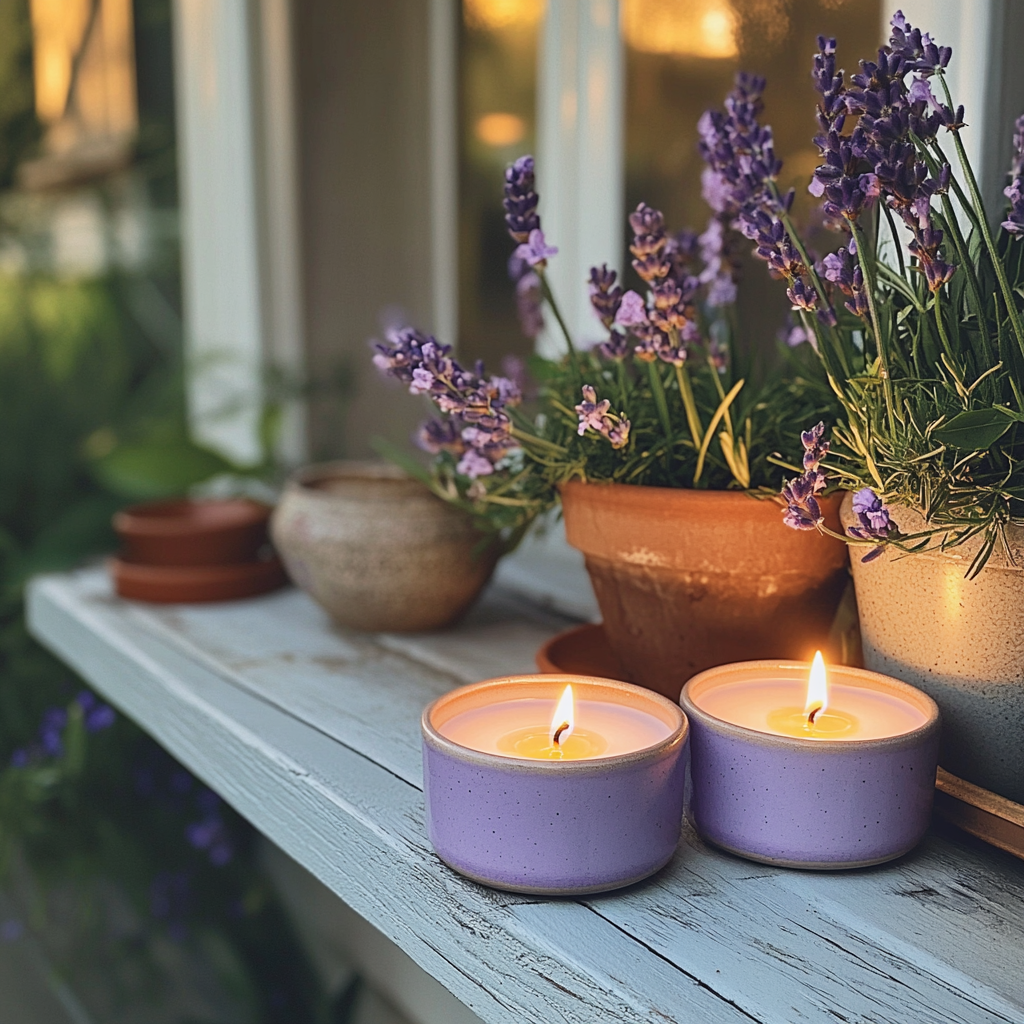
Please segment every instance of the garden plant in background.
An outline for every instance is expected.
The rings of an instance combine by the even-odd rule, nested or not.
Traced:
[[[889,43],[848,78],[837,66],[835,40],[820,37],[813,65],[821,162],[808,189],[821,199],[825,223],[843,237],[836,251],[814,260],[789,215],[789,200],[776,189],[769,129],[758,122],[763,81],[741,76],[723,111],[707,113],[700,126],[707,164],[706,193],[787,283],[789,297],[840,401],[839,415],[823,421],[805,420],[802,459],[782,491],[787,525],[845,539],[858,551],[853,563],[866,665],[920,686],[937,700],[945,716],[942,762],[948,770],[1024,803],[1024,701],[1020,696],[1020,638],[1024,630],[1024,117],[1018,119],[1004,213],[994,219],[986,209],[962,139],[966,113],[950,95],[946,72],[953,53],[895,13]],[[836,487],[851,493],[843,510],[845,537],[828,524],[821,498]]]

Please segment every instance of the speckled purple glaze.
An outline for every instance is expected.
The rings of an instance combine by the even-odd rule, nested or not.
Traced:
[[[925,712],[925,724],[909,733],[881,740],[821,741],[773,735],[727,723],[704,712],[692,698],[693,690],[743,669],[764,668],[764,678],[778,678],[793,671],[806,678],[809,666],[802,663],[751,662],[718,667],[693,677],[684,688],[679,702],[690,720],[692,793],[689,814],[700,835],[715,845],[752,860],[789,867],[828,870],[862,867],[884,862],[907,853],[921,840],[928,826],[934,791],[940,730],[938,708],[928,696],[906,684],[863,670],[834,665],[829,678],[853,684],[860,683],[899,694]]]
[[[424,781],[428,834],[439,857],[459,873],[490,886],[519,892],[562,895],[600,892],[634,883],[656,872],[670,860],[680,838],[688,731],[686,719],[674,704],[657,695],[629,684],[579,677],[549,675],[486,681],[444,696],[425,710],[422,719]],[[620,693],[629,690],[633,705],[660,701],[678,715],[670,736],[657,744],[635,753],[568,762],[540,761],[482,753],[445,739],[432,724],[431,713],[443,702],[479,687],[494,687],[494,700],[501,700],[502,685],[533,680],[556,696],[566,682],[612,686]]]

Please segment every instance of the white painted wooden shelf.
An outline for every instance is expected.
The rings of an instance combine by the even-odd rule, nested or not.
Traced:
[[[580,900],[527,898],[488,890],[458,877],[436,859],[425,836],[418,720],[427,701],[457,684],[532,668],[534,650],[565,622],[501,590],[492,590],[466,623],[453,632],[429,636],[361,635],[340,632],[303,594],[289,590],[255,600],[215,606],[154,608],[114,598],[104,572],[92,569],[33,582],[28,611],[32,632],[280,846],[488,1022],[614,1022],[955,1024],[1024,1023],[1024,864],[954,833],[935,833],[913,854],[890,866],[835,875],[794,872],[755,865],[709,849],[687,828],[674,862],[654,879],[622,892]]]

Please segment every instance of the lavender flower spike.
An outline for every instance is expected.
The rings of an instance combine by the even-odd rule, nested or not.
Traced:
[[[803,464],[805,471],[817,470],[821,461],[828,453],[830,449],[830,442],[823,439],[825,427],[823,421],[819,423],[810,429],[801,433],[801,439],[804,449]]]
[[[784,524],[792,528],[803,530],[815,529],[825,520],[816,496],[825,488],[825,478],[823,473],[816,469],[807,472],[802,476],[786,483],[782,490],[781,495],[786,504],[786,510],[783,518]]]
[[[535,175],[534,160],[532,156],[526,155],[517,159],[505,172],[505,193],[503,204],[506,211],[505,219],[511,236],[517,243],[527,243],[531,232],[540,228],[540,220],[537,210],[539,198],[535,190]]]
[[[857,517],[859,525],[846,528],[848,535],[858,540],[872,540],[881,542],[871,549],[861,560],[866,563],[880,556],[883,552],[884,542],[894,535],[899,533],[899,529],[891,519],[889,511],[871,488],[863,488],[853,494],[853,512]]]
[[[1022,185],[1022,174],[1024,174],[1024,114],[1016,120],[1014,139],[1014,156],[1010,172],[1010,184],[1004,189],[1004,194],[1010,202],[1006,220],[1001,225],[1008,233],[1016,237],[1024,236],[1024,185]]]

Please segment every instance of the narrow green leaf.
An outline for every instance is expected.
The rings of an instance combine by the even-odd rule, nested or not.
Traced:
[[[987,449],[1011,427],[1011,420],[1005,413],[992,408],[987,409],[967,410],[951,418],[946,424],[934,431],[935,439],[953,448],[969,451],[978,451]]]

